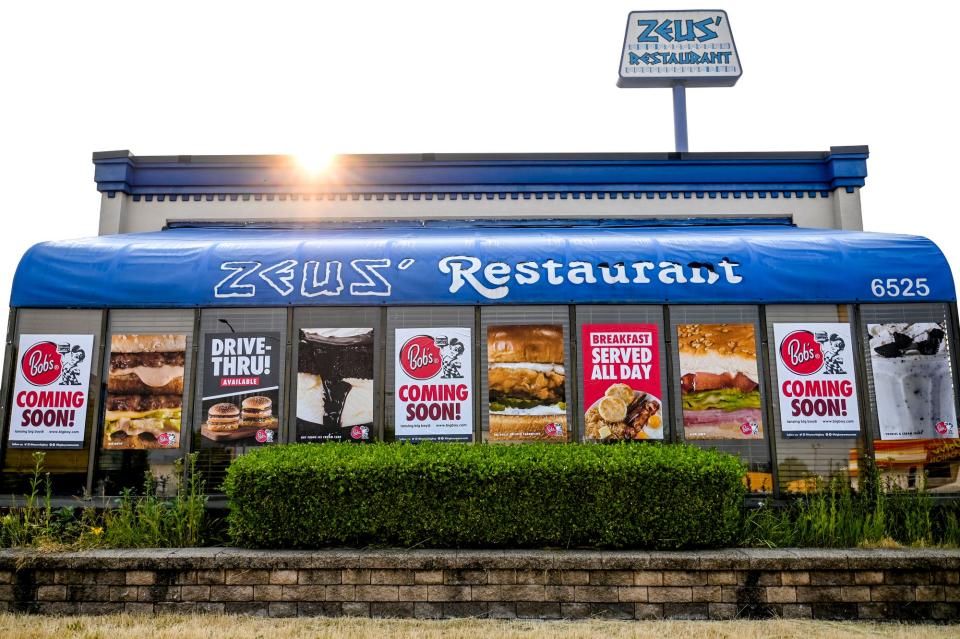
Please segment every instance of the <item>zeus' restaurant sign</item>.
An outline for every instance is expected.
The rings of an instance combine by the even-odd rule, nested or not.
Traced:
[[[634,11],[629,14],[623,46],[618,83],[619,87],[665,87],[680,81],[688,87],[721,86],[733,86],[742,74],[742,69],[726,13],[718,10],[677,10],[673,11]]]
[[[626,228],[394,228],[349,230],[183,229],[39,244],[25,254],[14,281],[11,306],[105,308],[225,306],[356,305],[406,304],[819,303],[952,301],[956,294],[945,258],[935,244],[922,237],[777,226],[745,225],[724,227]]]

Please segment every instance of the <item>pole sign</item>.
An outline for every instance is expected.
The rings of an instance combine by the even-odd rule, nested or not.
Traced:
[[[676,11],[634,11],[629,14],[623,46],[618,83],[619,87],[669,87],[677,83],[690,87],[732,87],[743,73],[726,13],[721,10],[681,10]]]

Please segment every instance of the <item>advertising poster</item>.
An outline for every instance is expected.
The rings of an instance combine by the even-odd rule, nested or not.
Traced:
[[[920,439],[957,439],[955,400],[946,331],[943,324],[935,322],[868,324],[870,359],[874,385],[881,440]]]
[[[762,439],[762,425],[755,329],[753,324],[681,324],[677,326],[684,434],[686,440],[749,439]]]
[[[470,328],[423,328],[419,329],[395,329],[395,435],[397,440],[420,441],[452,441],[469,442],[473,439],[472,370]]]
[[[855,437],[859,433],[860,425],[851,337],[849,325],[845,323],[774,323],[781,429],[785,438]]]
[[[563,325],[493,325],[488,328],[487,343],[489,410],[489,441],[501,442],[542,441],[565,442],[569,439],[566,413]]]
[[[111,337],[102,445],[106,449],[147,449],[180,447],[181,442],[181,418],[184,387],[184,362],[186,346],[186,336],[182,334],[118,334]]]
[[[20,335],[19,348],[20,359],[16,367],[8,441],[11,448],[37,449],[83,449],[87,407],[89,399],[90,370],[93,344],[93,335],[25,335]]]
[[[582,327],[583,369],[583,393],[585,412],[585,424],[584,439],[588,441],[622,441],[652,439],[663,440],[662,395],[658,341],[658,326],[654,324],[589,324]]]
[[[203,364],[201,448],[213,448],[253,446],[276,442],[279,425],[277,414],[279,398],[280,356],[282,345],[279,332],[245,332],[241,333],[209,333],[204,336],[206,357]]]
[[[374,329],[369,328],[305,328],[300,330],[299,337],[297,375],[297,441],[304,442],[348,441],[361,442],[369,441],[373,430],[374,392]]]

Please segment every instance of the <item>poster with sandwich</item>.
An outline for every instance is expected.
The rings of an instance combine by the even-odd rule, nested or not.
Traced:
[[[280,368],[279,355],[283,350],[279,332],[246,332],[242,333],[209,333],[204,336],[204,352],[201,415],[201,448],[225,448],[262,445],[276,442],[279,426],[278,412]]]
[[[654,324],[587,324],[582,326],[584,425],[584,440],[595,442],[636,441],[650,439],[663,440],[662,391],[660,377],[660,363],[658,343],[658,326]]]
[[[684,438],[688,440],[761,439],[763,435],[755,329],[754,324],[681,324],[677,326]]]
[[[374,329],[369,327],[356,328],[305,328],[300,330],[298,345],[296,416],[297,426],[297,441],[304,442],[352,441],[357,442],[369,441],[373,432],[374,408]]]
[[[488,328],[487,343],[488,396],[489,416],[489,440],[496,442],[513,442],[536,441],[565,442],[570,439],[566,413],[564,342],[562,325],[493,325]]]
[[[180,446],[186,340],[184,334],[116,334],[111,337],[102,447],[111,450],[175,448]]]

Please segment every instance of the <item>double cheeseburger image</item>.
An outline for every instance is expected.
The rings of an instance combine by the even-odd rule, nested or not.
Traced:
[[[204,427],[212,433],[233,433],[244,436],[250,436],[253,434],[242,429],[250,429],[254,431],[262,429],[274,430],[278,428],[278,420],[273,414],[272,400],[265,396],[257,395],[244,398],[239,409],[236,404],[228,402],[222,402],[212,405],[208,410],[207,420]]]
[[[500,325],[489,327],[487,346],[489,403],[489,438],[494,441],[567,441],[569,432],[566,417],[565,378],[562,326],[548,325]]]
[[[681,375],[681,395],[686,439],[743,439],[761,436],[761,417],[755,332],[753,324],[685,324],[677,326]]]
[[[110,365],[107,384],[104,438],[104,447],[110,449],[148,449],[179,445],[181,418],[186,337],[182,335],[113,335],[111,339]]]

